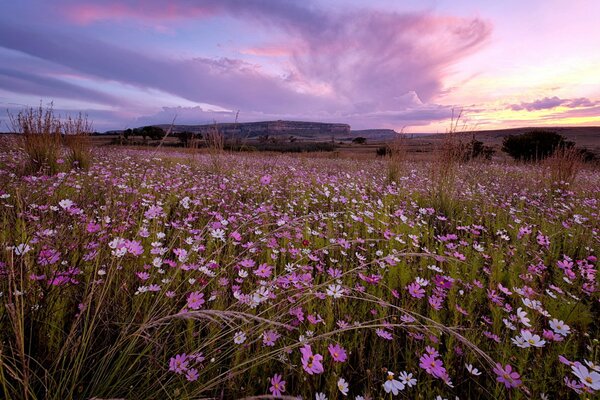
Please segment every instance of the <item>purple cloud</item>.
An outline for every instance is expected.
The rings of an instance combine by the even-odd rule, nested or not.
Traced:
[[[143,8],[133,1],[58,1],[52,5],[75,24],[48,32],[48,28],[7,23],[0,24],[0,46],[49,63],[97,82],[97,88],[104,82],[118,82],[141,91],[156,90],[194,102],[211,104],[230,110],[240,110],[248,115],[281,117],[292,114],[304,119],[363,119],[388,125],[404,118],[420,113],[427,117],[445,108],[431,104],[442,91],[442,81],[449,67],[484,45],[491,32],[490,23],[478,18],[462,18],[436,15],[432,13],[402,13],[369,9],[334,11],[290,1],[230,0],[194,2],[179,0],[169,1],[169,8],[159,1],[146,1]],[[277,51],[278,64],[284,75],[269,72],[254,59],[244,59],[248,52],[240,51],[239,58],[215,57],[178,58],[154,54],[96,38],[87,34],[73,34],[81,25],[111,22],[152,21],[159,24],[177,20],[196,21],[221,16],[232,17],[274,37],[271,43],[256,43],[257,48],[288,48],[287,52]],[[0,88],[17,93],[91,100],[114,106],[113,95],[93,91],[40,73],[15,76],[15,67],[11,73],[18,82],[0,79]]]
[[[566,99],[562,99],[556,96],[551,97],[546,97],[530,102],[522,102],[519,104],[513,104],[508,107],[515,111],[525,110],[532,111],[556,108],[556,107],[561,106],[571,108],[590,107],[599,103],[586,98]]]

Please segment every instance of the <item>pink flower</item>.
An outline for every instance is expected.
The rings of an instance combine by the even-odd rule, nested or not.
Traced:
[[[193,292],[188,295],[187,301],[187,305],[190,309],[195,310],[199,309],[205,302],[204,297],[204,293],[198,292]]]
[[[508,388],[517,387],[523,383],[520,379],[520,375],[515,371],[513,371],[512,367],[508,364],[504,367],[499,363],[497,363],[493,370],[497,376],[496,380],[501,383],[503,383]]]
[[[141,242],[137,241],[130,241],[128,240],[125,242],[125,246],[128,252],[133,255],[136,256],[143,254],[144,250],[141,244]]]
[[[378,329],[380,328],[376,329],[376,334],[380,337],[387,340],[392,340],[392,335],[390,332],[383,329]]]
[[[284,391],[285,393],[285,387],[286,381],[282,381],[282,376],[279,374],[275,374],[271,379],[271,386],[269,389],[273,396],[281,396]]]
[[[339,344],[331,345],[331,343],[328,347],[329,352],[331,355],[334,361],[339,362],[345,362],[347,359],[347,355],[345,349],[338,345]]]
[[[421,287],[418,283],[414,282],[407,286],[407,289],[412,297],[417,298],[419,299],[424,297],[425,293],[425,290],[421,288]]]
[[[271,175],[265,175],[260,178],[260,183],[263,185],[267,185],[271,183]]]
[[[268,330],[270,331],[265,331],[263,334],[263,345],[266,346],[274,346],[276,341],[281,335],[274,331]]]
[[[145,212],[144,216],[148,219],[152,219],[163,216],[164,214],[162,207],[153,205]]]
[[[259,267],[255,270],[253,272],[256,276],[264,278],[268,278],[271,275],[272,271],[272,267],[265,263],[259,265]]]
[[[187,371],[185,376],[188,381],[192,382],[197,380],[199,376],[197,369],[193,368],[192,368],[188,370]]]
[[[446,371],[441,360],[435,358],[435,356],[431,354],[425,354],[421,356],[419,366],[425,370],[429,374],[439,378],[446,376]]]
[[[302,364],[305,371],[310,375],[315,374],[319,374],[324,371],[322,363],[323,356],[319,354],[315,354],[313,355],[312,351],[311,346],[307,344],[300,349],[302,356]]]
[[[187,356],[184,352],[183,354],[179,354],[174,357],[170,358],[169,370],[179,374],[184,373],[186,370],[187,372],[188,362]]]

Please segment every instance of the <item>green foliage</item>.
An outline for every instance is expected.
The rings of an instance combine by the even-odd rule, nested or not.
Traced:
[[[494,149],[492,147],[484,145],[484,143],[477,140],[473,139],[465,144],[461,144],[460,158],[464,161],[467,161],[475,159],[485,159],[489,160],[494,153]]]
[[[504,138],[503,142],[502,151],[507,153],[516,160],[525,161],[538,161],[546,158],[553,154],[558,149],[570,148],[574,146],[574,143],[566,140],[563,136],[553,131],[537,130],[539,131],[532,131],[519,135],[511,135]]]

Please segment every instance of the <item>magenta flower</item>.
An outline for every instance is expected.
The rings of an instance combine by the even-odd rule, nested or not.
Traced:
[[[334,361],[339,362],[345,362],[347,359],[347,355],[345,349],[338,345],[339,344],[331,345],[331,343],[328,347],[329,352],[331,355]]]
[[[169,370],[179,374],[181,374],[188,370],[187,369],[189,361],[186,354],[184,352],[183,354],[179,354],[174,357],[170,358]]]
[[[265,175],[260,178],[260,183],[263,185],[269,185],[271,182],[271,175]]]
[[[390,332],[383,329],[377,328],[376,331],[377,336],[387,340],[392,340],[393,338],[392,334]]]
[[[429,374],[435,376],[433,377],[441,378],[445,377],[447,374],[442,361],[438,359],[436,359],[435,355],[429,354],[425,354],[421,356],[419,366],[425,370]]]
[[[273,396],[281,396],[285,391],[285,387],[286,381],[282,381],[282,376],[279,374],[275,374],[271,379],[271,386],[269,389]]]
[[[523,383],[520,379],[520,375],[515,371],[513,371],[512,367],[508,364],[504,367],[499,363],[497,363],[493,370],[497,376],[496,380],[501,383],[503,383],[508,388],[517,387]]]
[[[412,297],[417,298],[419,299],[424,297],[425,293],[425,291],[418,283],[414,282],[407,286],[407,289],[409,293]]]
[[[263,334],[263,345],[266,346],[273,346],[275,345],[275,341],[280,338],[281,335],[274,331],[270,330],[269,331],[265,331]]]
[[[313,356],[312,350],[310,345],[306,344],[305,346],[300,349],[302,356],[302,361],[303,369],[310,375],[322,373],[324,371],[322,363],[323,356],[319,354],[314,354]]]
[[[198,292],[193,292],[188,295],[187,301],[187,305],[190,309],[195,310],[199,309],[205,302],[204,297],[204,293]]]
[[[197,380],[199,376],[199,374],[196,368],[192,368],[188,370],[187,371],[185,376],[188,381],[192,382]]]

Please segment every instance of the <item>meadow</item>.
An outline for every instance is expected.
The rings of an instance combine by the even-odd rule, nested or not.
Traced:
[[[597,398],[600,387],[600,298],[598,294],[597,259],[600,248],[600,171],[586,167],[561,182],[548,165],[482,162],[329,159],[266,154],[188,153],[175,151],[95,148],[87,168],[67,168],[68,159],[58,159],[55,174],[22,173],[25,153],[4,140],[0,153],[0,395],[1,399],[169,399],[230,398],[378,399],[382,398],[439,399],[542,399]]]

